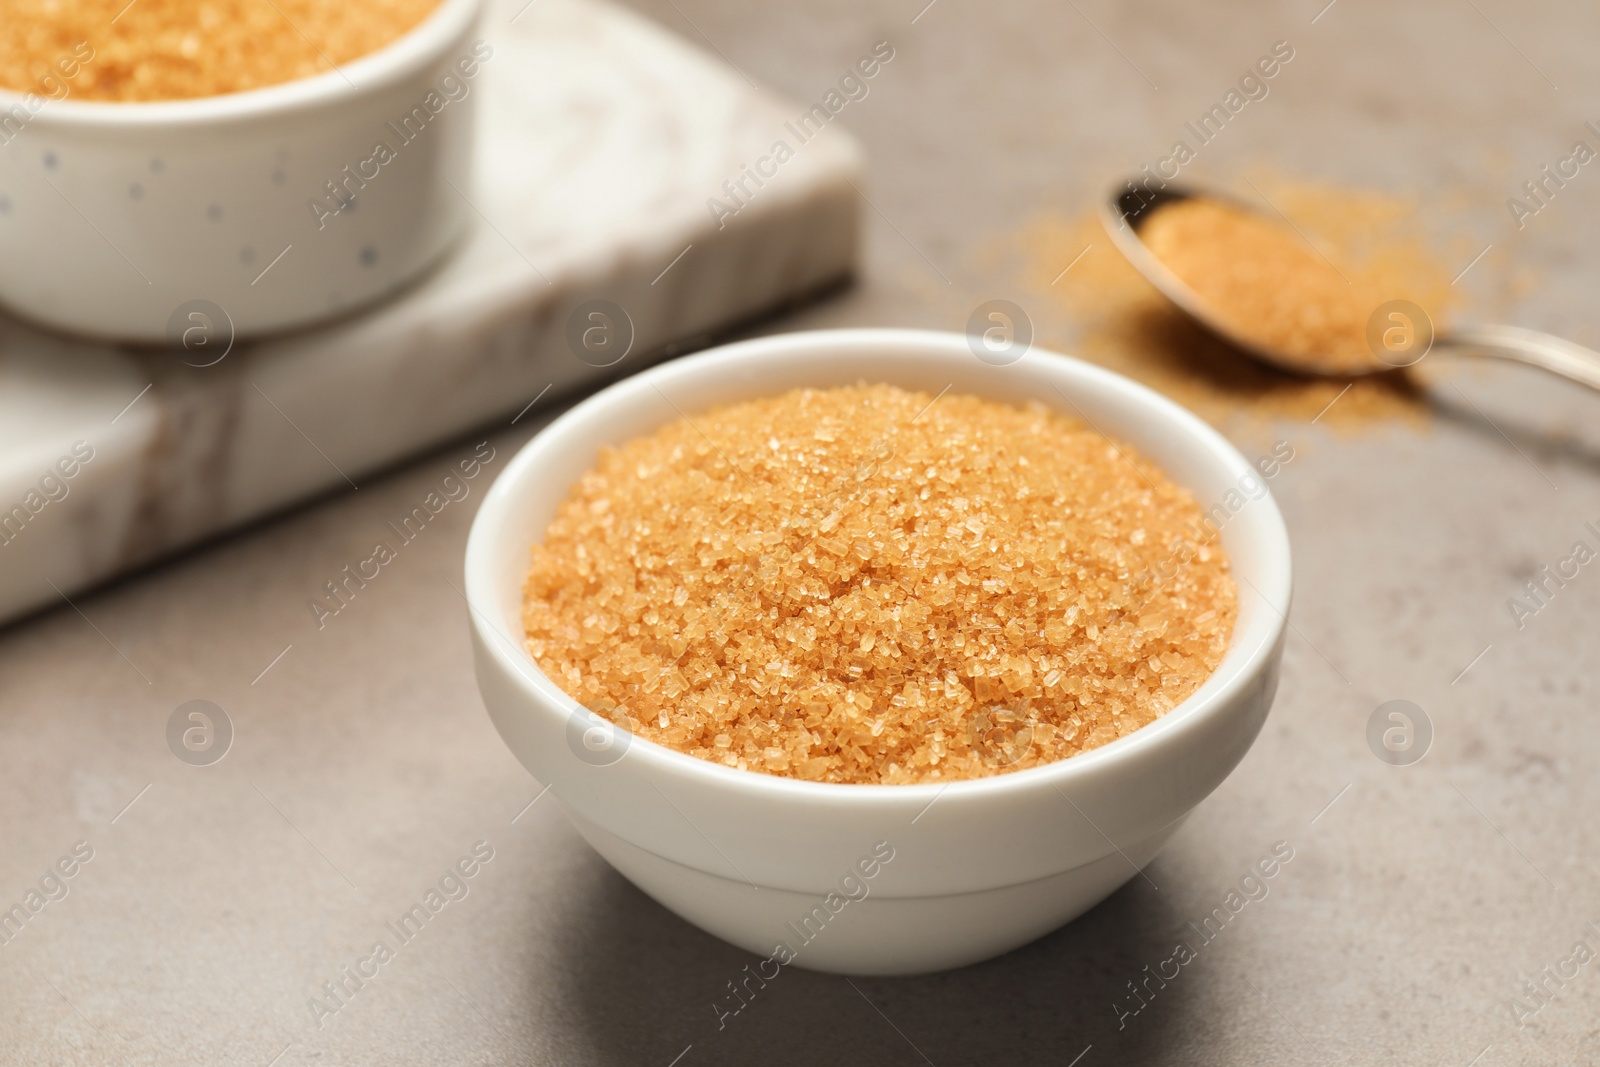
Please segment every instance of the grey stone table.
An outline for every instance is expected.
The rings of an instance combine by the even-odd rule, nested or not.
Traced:
[[[500,464],[540,423],[487,427],[418,462],[34,616],[0,633],[0,902],[43,902],[0,952],[0,1062],[24,1064],[586,1064],[820,1063],[1527,1064],[1600,1062],[1600,868],[1600,725],[1594,705],[1600,576],[1582,566],[1518,623],[1506,606],[1600,521],[1600,399],[1517,370],[1479,369],[1430,378],[1430,423],[1339,434],[1301,419],[1272,427],[1297,455],[1273,483],[1295,538],[1297,594],[1282,690],[1260,742],[1147,871],[1079,921],[1000,960],[915,980],[854,980],[789,970],[734,1016],[712,1007],[749,959],[674,918],[630,887],[586,847],[494,735],[474,691],[458,577],[465,534],[485,481],[451,505],[320,630],[306,602],[484,441]],[[1296,59],[1203,151],[1196,174],[1259,165],[1382,189],[1450,188],[1470,247],[1494,249],[1461,279],[1476,312],[1594,340],[1600,171],[1585,165],[1518,227],[1505,201],[1568,154],[1600,112],[1593,5],[1423,2],[969,4],[954,0],[788,5],[661,0],[644,13],[793,100],[817,100],[877,40],[892,41],[896,60],[840,117],[869,151],[867,246],[859,285],[761,329],[868,323],[960,328],[980,300],[1005,296],[1031,307],[1041,338],[1071,347],[1075,325],[1031,294],[1006,259],[1009,238],[1043,211],[1077,212],[1109,176],[1154,161],[1276,41],[1290,41]],[[1410,767],[1381,763],[1365,739],[1373,709],[1395,697],[1416,702],[1432,724],[1431,751]],[[173,709],[198,698],[225,709],[234,733],[226,759],[200,768],[176,760],[166,738]],[[346,976],[399,916],[443,883],[445,905],[360,987]],[[1280,841],[1294,857],[1210,940],[1195,929]],[[476,849],[472,878],[445,877]],[[1198,946],[1173,976],[1177,941]]]

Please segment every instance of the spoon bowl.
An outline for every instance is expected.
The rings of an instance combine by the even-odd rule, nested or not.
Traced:
[[[1098,207],[1098,216],[1111,242],[1136,270],[1166,298],[1197,323],[1243,353],[1283,371],[1304,376],[1358,377],[1414,365],[1435,349],[1525,363],[1600,391],[1600,353],[1547,333],[1512,325],[1462,324],[1439,333],[1425,309],[1405,300],[1388,301],[1374,308],[1367,331],[1371,362],[1282,351],[1240,331],[1209,301],[1156,256],[1141,236],[1141,230],[1160,209],[1183,201],[1202,199],[1265,217],[1257,207],[1230,194],[1172,182],[1155,189],[1128,179],[1114,188]]]

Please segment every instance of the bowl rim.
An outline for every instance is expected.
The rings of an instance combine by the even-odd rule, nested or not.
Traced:
[[[1139,760],[1147,750],[1182,742],[1180,734],[1240,706],[1242,694],[1271,667],[1287,626],[1292,586],[1290,547],[1283,516],[1269,490],[1233,519],[1258,524],[1263,534],[1264,579],[1254,585],[1267,610],[1253,645],[1226,677],[1216,670],[1202,687],[1222,679],[1209,693],[1192,695],[1154,722],[1087,752],[1026,769],[986,777],[903,784],[817,782],[725,766],[666,747],[632,733],[627,753],[608,771],[638,758],[637,770],[667,774],[709,788],[829,806],[930,804],[941,796],[996,799],[1087,778]],[[580,705],[540,671],[520,641],[509,651],[513,639],[493,623],[496,585],[489,548],[514,499],[537,470],[542,450],[555,441],[588,436],[612,406],[639,393],[706,376],[714,378],[722,369],[784,353],[914,347],[972,357],[965,334],[944,331],[888,328],[846,328],[780,333],[723,345],[642,370],[585,398],[534,435],[508,462],[484,497],[471,526],[464,561],[465,598],[477,642],[519,686],[538,711],[567,717]],[[1033,345],[1023,360],[1050,359],[1057,369],[1134,397],[1229,467],[1254,472],[1254,466],[1224,437],[1194,414],[1149,387],[1094,364]]]
[[[43,97],[46,102],[29,120],[29,126],[140,128],[152,126],[183,126],[230,123],[246,119],[284,115],[377,94],[427,67],[479,18],[487,0],[442,0],[420,23],[381,48],[322,73],[257,88],[202,97],[145,101],[114,101]],[[0,113],[23,105],[32,91],[0,87]]]

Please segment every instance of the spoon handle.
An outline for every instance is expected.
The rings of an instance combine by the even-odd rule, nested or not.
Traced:
[[[1544,332],[1510,325],[1463,325],[1438,336],[1435,346],[1472,350],[1474,354],[1525,363],[1600,391],[1600,354],[1588,348]]]

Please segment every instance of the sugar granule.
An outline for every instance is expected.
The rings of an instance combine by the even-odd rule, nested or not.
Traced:
[[[439,0],[352,0],[335,4],[321,0],[135,0],[0,0],[0,86],[16,91],[89,100],[132,102],[197,98],[254,89],[324,73],[384,47],[415,27],[438,6]]]
[[[1037,403],[1021,409],[981,399],[866,385],[797,391],[713,409],[602,452],[597,465],[574,486],[533,552],[522,612],[528,650],[545,674],[578,702],[647,739],[732,767],[824,782],[905,783],[982,777],[1066,758],[1145,726],[1193,693],[1221,662],[1231,636],[1238,603],[1228,563],[1194,498],[1133,450]]]

